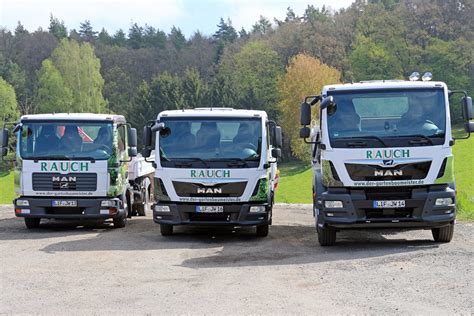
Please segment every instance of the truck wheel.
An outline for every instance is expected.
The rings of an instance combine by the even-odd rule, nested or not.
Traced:
[[[160,223],[160,227],[161,235],[164,236],[169,236],[173,234],[173,225],[161,224]]]
[[[433,228],[432,231],[433,238],[435,242],[438,242],[447,243],[451,241],[453,236],[454,230],[454,224],[450,224],[448,225],[443,227],[437,228]]]
[[[144,193],[144,204],[140,204],[136,205],[136,209],[138,216],[146,216],[146,213],[150,211],[150,204],[149,191],[147,188]]]
[[[127,217],[125,216],[117,216],[113,218],[113,222],[114,228],[122,228],[126,226],[127,221]]]
[[[265,225],[260,225],[256,227],[256,235],[259,237],[264,237],[268,236],[269,230],[269,225],[267,224],[263,224]]]
[[[323,246],[331,246],[335,244],[336,240],[336,231],[335,229],[330,227],[325,227],[327,228],[319,228],[317,229],[318,233],[318,240],[320,245]]]
[[[41,219],[39,218],[24,218],[25,224],[28,229],[34,229],[39,227]]]

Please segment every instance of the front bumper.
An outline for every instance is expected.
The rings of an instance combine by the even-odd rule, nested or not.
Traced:
[[[455,191],[447,186],[434,185],[425,187],[378,189],[371,188],[359,189],[331,188],[322,194],[315,209],[317,215],[319,227],[331,226],[340,229],[375,228],[405,228],[409,229],[441,227],[453,222],[456,216],[455,197]],[[381,209],[373,207],[373,200],[405,200],[405,208]],[[453,204],[442,206],[436,206],[435,201],[439,198],[453,198]],[[325,208],[325,201],[342,201],[343,208]]]
[[[125,212],[123,208],[120,204],[122,202],[117,198],[112,199],[104,197],[90,198],[61,197],[49,198],[24,197],[20,197],[14,200],[15,214],[18,217],[38,218],[61,219],[101,219],[114,218],[118,216],[125,216]],[[77,201],[77,207],[52,207],[52,201]],[[18,200],[28,201],[28,205],[18,205]],[[110,205],[102,207],[102,201],[109,201]]]
[[[270,207],[268,203],[256,204],[218,204],[206,203],[200,204],[174,203],[166,204],[158,203],[153,206],[153,219],[155,223],[173,225],[202,225],[209,226],[220,225],[243,226],[253,226],[269,224],[271,217]],[[224,206],[224,212],[220,213],[202,213],[196,212],[196,205],[203,206]],[[250,212],[250,206],[263,206],[266,212],[254,213]],[[156,205],[169,207],[170,212],[157,212]]]

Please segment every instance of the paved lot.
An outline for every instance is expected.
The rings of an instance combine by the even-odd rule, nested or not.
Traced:
[[[79,226],[55,222],[45,222],[39,230],[27,231],[22,220],[14,217],[10,206],[0,208],[0,313],[83,314],[87,313],[158,314],[170,313],[211,314],[274,314],[327,312],[336,313],[474,313],[474,224],[457,224],[454,241],[449,244],[437,244],[431,241],[431,232],[424,231],[383,234],[375,232],[345,232],[339,234],[337,247],[323,248],[318,245],[310,209],[306,206],[278,206],[274,212],[274,223],[267,238],[254,238],[254,229],[201,229],[185,227],[178,228],[175,236],[165,238],[160,236],[158,227],[149,217],[131,219],[125,229],[114,229],[108,224]]]

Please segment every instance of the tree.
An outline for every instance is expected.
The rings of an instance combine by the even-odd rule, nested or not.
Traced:
[[[299,124],[299,106],[306,96],[318,94],[324,85],[338,83],[340,80],[341,75],[339,71],[322,63],[316,58],[303,54],[299,54],[292,58],[287,66],[285,75],[280,78],[278,82],[278,90],[279,96],[278,107],[281,113],[281,118],[280,123],[285,134],[290,140],[292,154],[305,161],[309,161],[311,156],[309,152],[309,146],[302,141],[299,137],[299,131],[297,127]],[[314,119],[318,119],[318,111],[313,111],[313,115]]]
[[[260,16],[259,20],[253,25],[252,29],[252,33],[261,34],[259,35],[264,35],[268,33],[272,30],[271,22],[265,17],[264,16]]]
[[[109,34],[105,28],[101,28],[103,29],[99,32],[97,39],[97,42],[103,45],[113,45],[114,41],[114,39]]]
[[[60,73],[49,58],[43,61],[41,69],[38,72],[38,85],[36,93],[36,101],[39,113],[66,112],[70,112],[72,107],[72,92],[66,85]]]
[[[29,33],[24,27],[21,23],[19,20],[15,29],[15,36],[27,35]]]
[[[127,39],[125,33],[122,29],[118,29],[120,30],[117,30],[113,37],[113,44],[119,46],[123,47],[126,45],[127,41]]]
[[[64,21],[59,21],[59,19],[50,14],[50,24],[48,28],[49,32],[50,33],[55,36],[58,40],[60,40],[68,36],[67,29],[64,23]]]
[[[143,47],[142,39],[143,35],[143,27],[139,26],[138,25],[137,23],[133,23],[129,30],[128,39],[128,45],[133,49],[137,49]]]
[[[100,73],[100,61],[95,55],[92,46],[88,43],[84,43],[80,44],[73,40],[63,39],[58,46],[53,52],[51,57],[54,65],[61,74],[65,84],[72,92],[72,100],[71,111],[84,112],[88,111],[102,113],[106,110],[106,103],[102,95],[104,81]]]
[[[170,33],[168,37],[168,39],[175,49],[178,51],[185,47],[186,43],[186,39],[181,30],[180,29],[173,26]]]
[[[231,19],[227,19],[227,24],[221,16],[220,21],[220,22],[217,26],[218,28],[216,32],[215,32],[213,36],[214,40],[218,41],[227,42],[232,42],[237,39],[237,33],[235,29],[232,25]]]
[[[383,44],[377,44],[369,38],[362,36],[358,36],[356,45],[349,58],[350,58],[351,68],[353,77],[356,81],[363,80],[367,80],[396,79],[403,78],[403,71],[402,66],[399,60],[385,48]]]
[[[189,108],[202,107],[207,106],[206,101],[208,93],[208,87],[206,83],[201,80],[199,73],[196,69],[187,69],[184,74],[182,81],[183,101],[184,107]]]
[[[235,92],[237,97],[233,100],[233,107],[242,107],[248,109],[255,109],[264,110],[268,112],[271,118],[276,119],[278,112],[274,105],[277,100],[276,89],[277,78],[283,73],[283,68],[279,60],[278,54],[266,43],[262,41],[254,41],[248,43],[242,47],[241,51],[233,56],[225,56],[219,70],[222,76],[228,77]]]
[[[163,72],[157,76],[152,79],[150,86],[150,97],[149,101],[155,110],[155,115],[160,112],[166,110],[171,110],[180,109],[184,108],[184,98],[182,88],[182,83],[180,77],[171,75],[167,72]]]
[[[86,41],[91,42],[95,40],[97,35],[97,32],[93,30],[93,28],[90,21],[88,20],[83,21],[85,22],[80,23],[79,34],[81,38],[82,39]]]
[[[2,78],[0,76],[0,118],[1,122],[13,122],[18,119],[20,114],[17,105],[15,92],[12,86]]]

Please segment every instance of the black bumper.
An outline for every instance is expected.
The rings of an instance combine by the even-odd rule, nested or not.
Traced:
[[[193,225],[216,226],[228,225],[233,226],[256,226],[265,224],[269,224],[270,218],[270,209],[269,204],[265,203],[259,204],[215,204],[207,203],[199,204],[175,203],[166,204],[158,203],[153,206],[153,219],[155,223],[173,225]],[[196,212],[196,206],[224,206],[224,212],[220,213],[202,213]],[[264,206],[266,212],[256,213],[250,213],[250,206]],[[157,212],[156,205],[169,207],[170,212]]]
[[[15,214],[17,217],[38,218],[61,219],[70,219],[74,220],[81,219],[103,219],[114,218],[118,216],[126,216],[124,209],[120,205],[120,200],[116,198],[115,199],[104,197],[88,198],[62,197],[48,198],[26,197],[19,197],[12,202],[14,202]],[[53,207],[51,202],[55,200],[72,201],[77,201],[77,207]],[[102,201],[110,201],[116,206],[110,207],[101,207]],[[29,205],[25,206],[24,205],[20,206],[17,203],[18,200],[27,200]]]
[[[447,186],[433,185],[433,186],[405,188],[389,188],[378,189],[374,188],[356,189],[329,189],[320,196],[315,210],[318,220],[318,226],[322,228],[328,226],[340,229],[395,228],[407,229],[430,228],[441,227],[454,222],[456,214],[455,199],[455,191]],[[405,200],[405,208],[384,209],[374,208],[373,204],[374,200]],[[436,198],[452,198],[453,203],[445,206],[435,206]],[[325,207],[325,201],[342,201],[343,208],[329,208]]]

